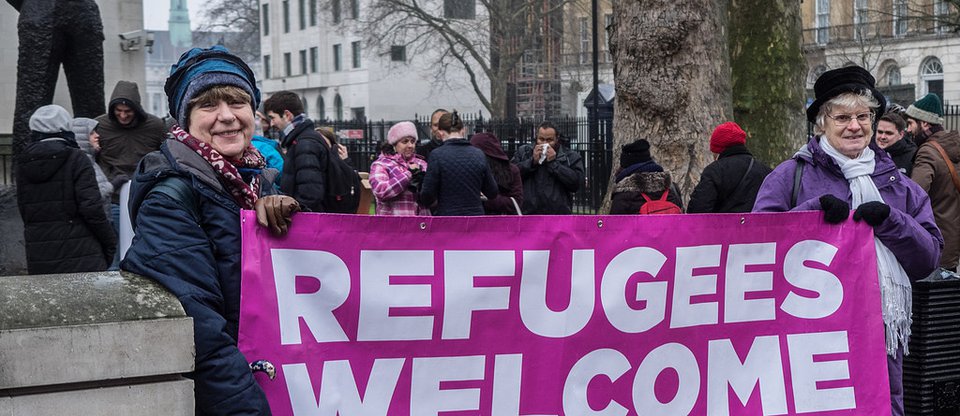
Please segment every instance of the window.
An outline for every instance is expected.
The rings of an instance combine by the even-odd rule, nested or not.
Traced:
[[[943,67],[941,61],[935,57],[929,57],[922,62],[921,69],[921,74],[922,86],[924,90],[923,93],[934,93],[943,98]]]
[[[309,51],[310,51],[310,73],[314,73],[318,72],[318,47],[311,47]]]
[[[341,51],[341,45],[336,43],[333,47],[333,57],[334,71],[339,71],[342,69],[341,56],[342,56]]]
[[[283,27],[284,33],[289,33],[290,29],[289,12],[289,1],[287,0],[282,1],[283,17]]]
[[[868,28],[867,27],[868,17],[867,0],[854,0],[854,30],[855,39],[860,40],[864,39],[867,35]]]
[[[352,64],[352,68],[361,68],[361,46],[359,41],[351,42]]]
[[[406,62],[405,46],[401,45],[392,45],[390,51],[391,61],[400,62]]]
[[[309,18],[310,26],[317,26],[317,0],[309,0]]]
[[[885,81],[887,86],[892,86],[901,85],[901,73],[900,68],[894,65],[888,68],[884,76]]]
[[[590,62],[590,27],[587,17],[580,17],[579,20],[580,38],[579,43],[580,45],[579,64],[586,64]]]
[[[268,36],[269,34],[270,28],[269,24],[270,20],[269,11],[269,4],[262,4],[262,16],[261,20],[262,22],[262,26],[263,36]]]
[[[945,21],[951,21],[948,16],[950,15],[950,5],[948,2],[941,0],[934,0],[934,23],[937,33],[943,33],[949,29],[942,23]]]
[[[908,0],[893,0],[893,35],[896,37],[901,37],[907,33],[908,27]]]
[[[605,62],[609,63],[613,61],[611,52],[609,47],[610,43],[610,35],[613,29],[612,27],[613,23],[613,14],[604,14],[605,30],[605,42],[603,48],[601,48],[605,50]]]
[[[307,115],[307,118],[311,118],[310,115],[308,106],[308,102],[305,97],[301,95],[299,98],[303,106],[303,113]]]
[[[475,0],[444,0],[444,17],[450,19],[474,19],[476,14],[476,4]]]
[[[829,20],[830,0],[816,0],[816,24],[817,30],[816,34],[817,38],[817,43],[822,44],[827,44],[829,41],[829,26],[830,22]]]
[[[291,75],[291,54],[289,53],[285,53],[283,54],[284,62],[284,73],[286,77],[292,76]]]
[[[354,20],[359,18],[359,0],[348,0],[350,3],[351,12],[351,16]]]
[[[827,67],[824,65],[819,65],[811,70],[807,80],[807,88],[812,89],[816,81],[821,75],[827,71]]]
[[[306,0],[299,0],[298,9],[299,16],[300,30],[304,30],[306,27]]]
[[[299,51],[300,61],[300,74],[306,74],[307,72],[307,51],[305,50],[301,50]]]
[[[325,105],[324,100],[322,96],[318,96],[317,100],[318,116],[318,120],[325,120],[326,118],[325,109]]]
[[[332,2],[331,7],[333,22],[336,23],[341,23],[341,5],[340,0],[331,0]]]
[[[271,59],[270,55],[264,55],[263,57],[264,77],[268,79],[271,78]]]
[[[336,121],[342,121],[343,117],[343,105],[342,100],[339,94],[336,94],[334,101],[334,117]]]
[[[352,114],[353,120],[362,122],[366,121],[365,114],[365,108],[363,107],[360,107],[356,108],[351,108],[351,112]]]

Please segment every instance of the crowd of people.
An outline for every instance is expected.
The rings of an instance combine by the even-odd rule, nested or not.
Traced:
[[[30,274],[93,271],[120,268],[152,278],[175,294],[195,323],[196,367],[194,374],[198,414],[268,414],[268,405],[237,345],[240,293],[240,210],[256,210],[258,223],[280,236],[287,231],[295,212],[362,212],[368,208],[359,206],[359,177],[347,152],[333,130],[317,125],[307,117],[296,92],[276,92],[262,103],[253,73],[244,62],[220,46],[190,50],[173,66],[165,87],[172,121],[167,124],[142,110],[137,84],[119,81],[104,116],[72,119],[60,106],[48,105],[35,110],[28,123],[35,139],[17,158],[18,207],[24,220],[28,267]],[[686,204],[669,171],[654,160],[650,142],[641,138],[621,147],[609,213],[624,215],[822,210],[826,223],[844,222],[850,215],[874,227],[887,346],[893,414],[902,415],[902,361],[910,331],[910,282],[938,272],[956,272],[960,251],[960,181],[954,167],[960,160],[960,133],[943,130],[942,102],[930,93],[907,108],[888,106],[869,72],[856,66],[825,72],[815,83],[816,99],[806,113],[815,133],[794,156],[772,170],[748,151],[745,131],[732,121],[718,125],[708,140],[715,160],[706,167]],[[557,127],[548,121],[537,126],[535,137],[509,158],[495,135],[484,131],[470,136],[458,111],[438,109],[431,116],[430,138],[421,146],[416,124],[405,120],[390,127],[369,170],[369,182],[378,216],[560,215],[573,213],[573,195],[585,182],[582,156],[566,145]],[[120,211],[127,207],[135,236],[121,263],[117,248]],[[119,206],[121,189],[129,183],[129,207]],[[279,140],[266,137],[272,128]]]

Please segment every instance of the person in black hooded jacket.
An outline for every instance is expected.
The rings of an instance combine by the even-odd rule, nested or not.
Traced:
[[[683,206],[679,189],[671,180],[670,174],[652,159],[649,142],[643,138],[621,147],[620,168],[615,177],[616,184],[611,199],[611,205],[610,214],[619,215],[639,214],[641,207],[648,201],[643,197],[644,193],[651,201],[660,199],[666,191],[666,200],[676,205],[683,211]]]
[[[769,167],[754,158],[745,146],[746,134],[735,122],[725,122],[715,128],[710,140],[710,149],[718,159],[706,167],[701,175],[700,181],[693,191],[687,209],[687,213],[722,213],[751,212],[758,192],[765,178],[771,171]]]
[[[32,274],[43,274],[100,271],[106,270],[114,256],[117,238],[103,208],[103,202],[94,172],[93,164],[79,148],[70,129],[71,118],[65,109],[57,105],[47,105],[37,109],[29,119],[29,126],[36,141],[29,145],[17,157],[16,171],[18,207],[23,220],[28,272]]]

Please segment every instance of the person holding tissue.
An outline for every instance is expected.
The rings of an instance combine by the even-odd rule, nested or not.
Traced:
[[[520,169],[523,185],[524,198],[522,211],[526,215],[544,215],[559,214],[563,215],[572,213],[573,195],[584,181],[584,169],[581,156],[576,152],[563,146],[560,142],[557,128],[546,120],[537,127],[536,144],[527,144],[518,149],[512,160]]]

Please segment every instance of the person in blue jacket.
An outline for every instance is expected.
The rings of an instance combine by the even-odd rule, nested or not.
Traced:
[[[247,361],[237,347],[240,300],[241,258],[240,209],[256,209],[259,224],[269,227],[276,235],[285,233],[292,214],[300,208],[290,196],[266,195],[274,191],[270,181],[277,171],[266,168],[264,158],[251,144],[255,110],[260,97],[252,71],[244,62],[219,45],[208,49],[193,48],[182,55],[165,84],[171,114],[178,122],[170,129],[173,137],[162,144],[161,150],[146,155],[138,165],[131,187],[130,212],[136,235],[121,265],[122,269],[149,277],[164,286],[180,300],[186,313],[194,319],[195,371],[188,375],[194,380],[197,415],[252,415],[271,414],[266,397],[254,378]]]

